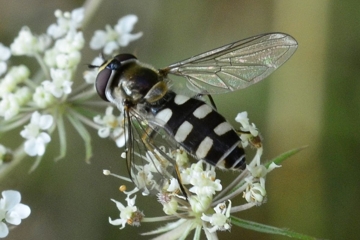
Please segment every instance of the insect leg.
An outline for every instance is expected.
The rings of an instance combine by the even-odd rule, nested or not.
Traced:
[[[163,151],[157,146],[152,141],[157,133],[155,129],[148,127],[142,136],[142,141],[148,150],[152,152],[158,162],[162,163],[165,160],[161,159],[160,155],[155,152],[155,149],[159,154],[160,152],[162,157],[166,158],[166,160],[173,164],[176,172],[176,178],[179,184],[180,189],[185,197],[187,199],[190,194],[186,187],[182,184],[181,175],[180,176],[180,171],[175,161],[175,160],[170,157]]]
[[[210,94],[202,93],[200,93],[196,95],[195,98],[200,98],[204,96],[204,95],[208,95],[207,96],[209,99],[211,105],[216,111],[217,109],[217,108],[214,100]]]
[[[242,135],[250,135],[250,138],[248,140],[252,146],[256,147],[254,148],[258,148],[262,147],[262,142],[261,137],[260,135],[254,136],[251,135],[250,131],[235,130],[236,132],[239,136]]]
[[[209,99],[211,104],[216,111],[217,109],[217,108],[215,104],[215,102],[210,94],[208,95],[207,95]]]

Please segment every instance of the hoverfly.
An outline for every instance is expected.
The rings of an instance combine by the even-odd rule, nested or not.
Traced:
[[[98,93],[102,99],[115,104],[124,115],[125,128],[127,133],[126,158],[129,173],[134,183],[146,193],[152,192],[156,187],[161,186],[173,176],[177,176],[179,182],[179,173],[173,159],[167,155],[165,150],[160,145],[173,150],[181,147],[196,159],[203,160],[212,165],[220,167],[236,169],[244,169],[246,165],[245,160],[245,154],[238,134],[226,120],[217,111],[214,104],[209,105],[196,96],[209,95],[212,103],[211,94],[226,93],[245,88],[262,80],[287,61],[296,50],[298,45],[295,39],[285,33],[269,33],[252,37],[229,44],[192,57],[158,70],[147,64],[141,62],[131,54],[120,54],[100,65],[95,85]],[[172,74],[186,78],[187,87],[193,92],[193,96],[188,96],[177,94],[168,76]],[[144,166],[149,163],[152,170],[146,170]]]

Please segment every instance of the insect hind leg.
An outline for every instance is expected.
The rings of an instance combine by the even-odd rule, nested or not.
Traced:
[[[212,96],[212,95],[205,93],[200,93],[196,95],[195,98],[201,98],[205,95],[207,96],[209,100],[212,107],[216,110],[217,110],[217,108],[214,100]]]
[[[180,171],[178,166],[176,163],[176,161],[169,156],[161,149],[155,144],[154,145],[154,140],[157,135],[158,134],[156,130],[150,127],[148,127],[145,132],[142,136],[142,141],[147,149],[151,152],[153,153],[153,155],[159,163],[163,163],[165,161],[164,160],[169,162],[174,166],[176,178],[178,182],[181,191],[186,199],[187,199],[190,194],[188,190],[182,183]],[[165,171],[168,176],[166,177],[173,177],[173,175],[172,174],[168,172],[166,168],[162,169],[157,169],[159,173]],[[154,168],[158,168],[155,163],[154,164]]]

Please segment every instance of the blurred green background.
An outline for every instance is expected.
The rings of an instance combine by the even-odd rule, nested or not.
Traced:
[[[135,53],[141,61],[150,63],[159,68],[202,52],[240,39],[267,32],[285,32],[296,38],[299,43],[298,51],[286,64],[264,81],[244,90],[214,97],[219,110],[232,124],[237,113],[246,110],[252,122],[256,123],[263,135],[265,148],[264,159],[270,159],[285,151],[305,145],[310,146],[286,162],[267,179],[268,202],[262,206],[237,214],[238,217],[278,227],[288,228],[301,233],[325,239],[357,239],[359,235],[360,165],[360,83],[359,79],[360,63],[360,0],[338,1],[313,0],[234,1],[146,1],[104,0],[85,32],[87,42],[95,29],[103,29],[106,24],[114,25],[121,16],[131,13],[138,15],[139,21],[135,27],[135,32],[142,31],[144,36],[121,51]],[[117,189],[120,183],[116,178],[102,176],[102,169],[109,169],[114,172],[126,174],[125,163],[119,160],[120,151],[111,141],[98,138],[96,132],[91,129],[94,154],[90,165],[85,163],[83,144],[77,134],[68,139],[68,153],[66,158],[55,163],[50,156],[58,154],[56,146],[50,147],[40,166],[35,172],[27,174],[34,160],[30,159],[0,183],[0,190],[17,189],[22,193],[22,202],[31,206],[32,214],[6,239],[129,239],[143,239],[138,234],[153,229],[161,224],[144,224],[140,227],[127,227],[122,231],[108,223],[108,217],[118,218],[118,211],[109,198],[123,200],[123,196]],[[0,0],[0,42],[8,46],[23,25],[29,26],[34,33],[42,34],[55,19],[53,13],[56,9],[71,10],[82,5],[82,1],[75,0],[51,1],[42,0],[10,1]],[[230,232],[219,233],[219,239],[287,239],[279,236],[268,235],[233,227]],[[162,207],[154,199],[149,203],[138,197],[137,203],[144,211],[147,216],[159,216]],[[97,53],[89,50],[88,44],[83,53],[83,71]],[[5,141],[19,141],[18,131]],[[35,60],[28,58],[21,58],[27,64],[32,64]],[[77,81],[83,81],[80,70]]]

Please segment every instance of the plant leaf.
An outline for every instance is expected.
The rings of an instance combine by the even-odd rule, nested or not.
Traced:
[[[269,161],[265,164],[265,166],[267,169],[272,162],[273,162],[278,165],[279,165],[285,160],[289,158],[295,154],[308,147],[309,146],[304,146],[294,149],[290,150],[281,154],[273,159]]]
[[[263,232],[264,233],[281,235],[293,238],[307,240],[313,239],[317,239],[317,238],[302,234],[301,233],[297,233],[288,229],[279,228],[250,221],[241,219],[233,216],[231,216],[231,223],[234,225],[247,229],[259,232]]]

